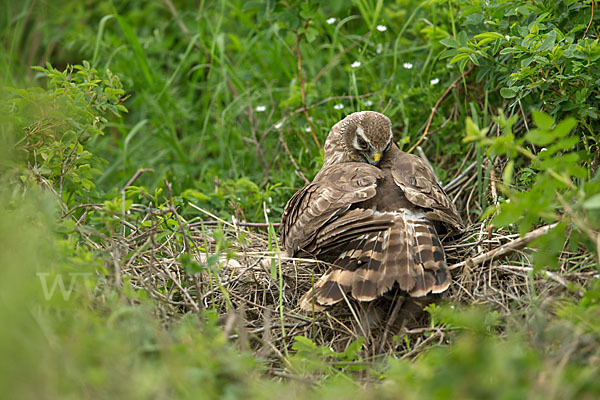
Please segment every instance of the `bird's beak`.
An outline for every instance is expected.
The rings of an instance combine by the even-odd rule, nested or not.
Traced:
[[[378,166],[380,162],[381,156],[381,152],[380,154],[379,152],[374,154],[373,159],[370,163],[371,165]]]

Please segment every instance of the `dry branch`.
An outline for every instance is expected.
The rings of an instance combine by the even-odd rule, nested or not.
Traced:
[[[453,82],[438,99],[433,107],[427,122],[424,133],[422,135],[417,141],[407,152],[410,153],[418,146],[420,145],[422,141],[426,139],[429,133],[429,129],[434,116],[443,100],[444,100],[453,88],[463,79],[473,71],[475,65],[473,65],[463,74],[457,78]]]
[[[521,249],[534,240],[546,234],[550,230],[557,226],[556,222],[555,224],[544,226],[528,233],[524,237],[516,239],[492,250],[475,257],[466,260],[455,264],[448,268],[451,270],[468,266],[473,267],[481,264],[489,260],[496,259],[510,253]]]

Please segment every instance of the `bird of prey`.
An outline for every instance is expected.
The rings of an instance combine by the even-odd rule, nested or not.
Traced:
[[[451,232],[463,229],[463,223],[455,207],[438,183],[432,170],[418,157],[401,151],[393,141],[391,121],[383,114],[371,110],[351,114],[333,126],[327,138],[324,149],[324,164],[312,182],[294,194],[285,207],[281,223],[281,238],[286,254],[291,257],[313,257],[331,264],[329,269],[300,300],[300,307],[305,310],[318,309],[337,303],[349,295],[360,301],[372,301],[396,286],[407,296],[421,297],[431,293],[441,293],[448,288],[451,280],[446,264],[444,251],[436,230],[436,225]]]

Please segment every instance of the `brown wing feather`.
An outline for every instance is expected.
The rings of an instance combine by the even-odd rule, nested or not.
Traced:
[[[395,182],[403,191],[410,202],[415,205],[427,209],[427,218],[443,222],[450,228],[457,231],[464,227],[462,220],[453,204],[444,191],[439,185],[433,172],[419,157],[403,152],[401,150],[394,148],[390,158],[394,161],[391,167],[392,176]]]
[[[381,171],[376,167],[363,163],[343,163],[330,166],[322,169],[312,182],[295,194],[287,204],[282,215],[281,228],[281,236],[283,245],[289,255],[295,255],[301,250],[308,252],[318,251],[314,244],[318,233],[325,227],[332,229],[343,227],[345,222],[350,222],[342,219],[336,223],[336,219],[340,219],[340,214],[353,204],[372,198],[376,193],[377,180],[383,177]],[[319,246],[325,246],[331,242],[334,236],[321,234]],[[357,215],[353,223],[358,219],[364,219],[370,217]]]

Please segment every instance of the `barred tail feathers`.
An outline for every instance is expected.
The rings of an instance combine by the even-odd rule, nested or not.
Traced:
[[[333,264],[337,265],[324,274],[309,292],[304,295],[300,301],[301,309],[310,310],[314,306],[331,305],[343,300],[345,294],[350,293],[356,299],[362,301],[371,301],[388,291],[396,284],[411,296],[421,297],[431,293],[440,293],[446,290],[450,283],[450,276],[447,270],[443,248],[432,223],[426,218],[423,212],[405,210],[387,213],[392,223],[388,228],[382,230],[362,233],[348,242]]]

